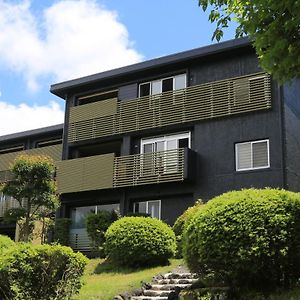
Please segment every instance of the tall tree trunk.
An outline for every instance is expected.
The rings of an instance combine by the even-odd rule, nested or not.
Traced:
[[[44,244],[45,236],[45,226],[46,228],[45,223],[45,217],[42,217],[42,223],[41,238],[41,244]]]
[[[27,212],[26,210],[25,220],[23,226],[23,234],[21,234],[20,239],[20,240],[25,242],[29,242],[29,238],[31,231],[30,216],[31,206],[30,199],[28,199],[27,204]]]

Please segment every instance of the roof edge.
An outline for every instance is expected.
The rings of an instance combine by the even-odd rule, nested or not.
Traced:
[[[62,98],[64,98],[66,92],[74,88],[99,81],[115,77],[127,75],[138,71],[142,71],[147,69],[161,67],[168,64],[190,60],[210,55],[216,54],[222,52],[249,46],[252,44],[248,37],[243,37],[245,38],[234,39],[227,41],[185,51],[161,57],[148,60],[138,63],[102,72],[54,84],[50,86],[50,92]]]
[[[53,131],[63,130],[63,124],[58,124],[56,125],[55,125],[39,128],[25,131],[8,134],[1,136],[0,137],[0,142],[16,139],[20,138],[24,138],[30,136],[42,134],[49,133]]]

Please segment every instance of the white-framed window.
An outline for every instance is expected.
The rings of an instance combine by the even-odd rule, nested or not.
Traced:
[[[254,170],[257,169],[269,168],[270,166],[269,140],[265,138],[264,140],[260,140],[240,143],[236,143],[235,145],[236,167],[236,171]]]
[[[163,151],[171,150],[181,148],[191,148],[191,132],[183,132],[185,133],[180,133],[174,134],[155,137],[141,139],[141,154],[146,153],[156,152]]]
[[[139,97],[154,95],[160,94],[167,91],[178,90],[180,90],[186,88],[186,74],[180,74],[178,75],[148,82],[142,83],[139,86]]]
[[[153,218],[161,219],[161,200],[149,200],[151,201],[138,202],[134,202],[133,205],[133,212],[136,213],[144,213],[148,214]]]

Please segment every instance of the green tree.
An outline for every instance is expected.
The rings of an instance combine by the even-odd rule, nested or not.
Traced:
[[[209,20],[213,23],[217,23],[212,39],[220,40],[223,35],[223,29],[227,27],[231,20],[236,20],[239,24],[236,30],[236,37],[241,37],[246,34],[253,40],[253,44],[260,60],[261,67],[282,83],[291,81],[294,78],[300,78],[300,0],[286,0],[282,1],[266,0],[199,0],[199,4],[205,12],[209,6],[210,8]]]
[[[46,210],[54,210],[59,207],[59,201],[56,192],[56,183],[54,179],[55,171],[55,167],[53,162],[48,156],[34,156],[22,155],[17,157],[11,169],[13,179],[3,184],[1,187],[2,192],[7,195],[11,196],[19,202],[19,207],[10,209],[5,215],[6,219],[15,219],[20,227],[20,235],[19,240],[28,242],[32,230],[34,221],[41,219],[43,215],[42,212]]]

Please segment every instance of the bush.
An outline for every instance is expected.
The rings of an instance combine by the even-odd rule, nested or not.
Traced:
[[[5,249],[12,247],[15,245],[14,241],[12,241],[9,237],[2,235],[0,235],[0,253]]]
[[[176,256],[177,258],[181,258],[183,254],[182,253],[182,249],[183,245],[182,236],[184,229],[192,218],[204,205],[201,201],[197,201],[194,206],[190,207],[180,216],[177,219],[173,226],[173,230],[176,236],[176,240],[177,246]]]
[[[127,216],[130,217],[128,216],[133,217],[151,217],[149,213],[135,212],[129,212],[125,215]]]
[[[134,266],[155,265],[166,263],[175,253],[176,246],[174,233],[168,225],[157,219],[141,217],[124,217],[112,224],[108,229],[105,235],[106,237],[106,250],[109,258],[115,263],[121,265]]]
[[[48,300],[53,299],[58,300],[65,299],[69,299],[80,289],[81,285],[80,278],[83,274],[86,263],[86,258],[80,253],[74,253],[70,248],[58,245],[51,246],[47,245],[34,246],[27,244],[16,245],[4,253],[6,254],[0,257],[0,298],[10,300],[10,299],[27,300],[37,299],[42,300]]]
[[[300,276],[300,194],[282,190],[270,189],[258,190],[252,189],[226,193],[208,202],[191,220],[184,233],[184,255],[190,269],[203,275],[214,274],[214,278],[226,284],[238,287],[246,287],[261,289],[293,285]]]
[[[115,221],[120,218],[120,215],[115,211],[107,212],[109,211],[100,211],[96,214],[89,214],[86,219],[86,224],[87,232],[89,236],[93,243],[94,248],[101,258],[103,258],[106,256],[105,253],[104,245],[105,241],[105,233],[109,226]]]
[[[54,228],[54,242],[56,242],[62,245],[66,245],[66,247],[69,243],[69,228],[71,223],[71,219],[65,218],[56,218]]]

